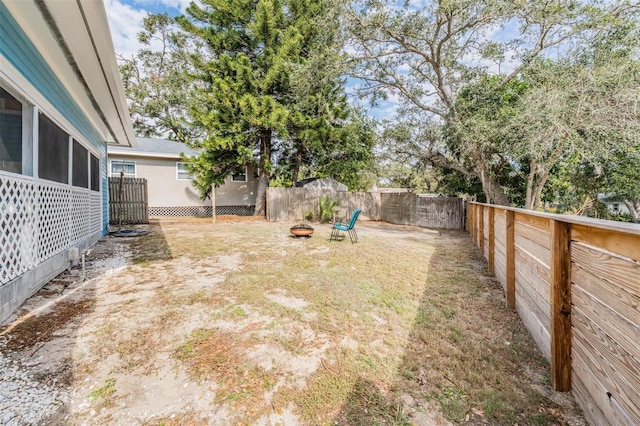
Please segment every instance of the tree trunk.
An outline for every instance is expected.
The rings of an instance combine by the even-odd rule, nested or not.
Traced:
[[[625,205],[628,209],[635,223],[640,223],[640,201],[624,200],[623,201]]]
[[[535,181],[535,187],[533,191],[533,196],[531,208],[529,209],[536,210],[540,204],[542,192],[547,181],[549,177],[549,172],[545,170],[542,174],[537,175],[537,179]]]
[[[536,165],[534,161],[530,165],[530,170],[527,179],[526,191],[525,204],[524,209],[532,209],[533,201],[533,190],[535,178],[535,171]]]
[[[504,191],[502,187],[493,181],[485,167],[483,163],[478,162],[478,176],[480,179],[482,185],[483,191],[487,199],[487,202],[494,204],[508,206],[509,204],[508,200]]]
[[[261,153],[259,161],[259,169],[260,167],[259,179],[254,216],[266,216],[266,194],[270,178],[271,158],[271,145],[272,131],[269,129],[262,129],[260,136],[260,145]]]
[[[292,180],[292,187],[295,187],[298,180],[300,168],[301,168],[302,158],[302,144],[297,144],[297,147],[295,159],[293,175]]]

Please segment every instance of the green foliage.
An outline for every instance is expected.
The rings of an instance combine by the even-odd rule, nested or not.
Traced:
[[[204,195],[237,165],[252,162],[260,169],[260,182],[255,214],[263,213],[266,188],[272,175],[282,184],[299,180],[303,168],[308,172],[349,181],[350,186],[358,186],[357,171],[371,163],[372,137],[354,139],[350,109],[347,104],[338,64],[342,62],[335,36],[338,21],[331,18],[331,11],[324,0],[210,0],[199,5],[192,3],[178,22],[183,29],[206,46],[208,56],[194,57],[195,101],[189,111],[192,124],[204,135],[192,145],[203,153],[189,167],[195,178],[198,187]]]
[[[636,143],[638,136],[637,94],[638,90],[638,8],[625,1],[601,2],[530,1],[518,2],[474,0],[456,1],[394,2],[392,7],[384,0],[363,0],[349,3],[344,17],[355,54],[353,73],[364,81],[357,90],[360,95],[369,96],[373,103],[393,95],[400,101],[399,118],[409,130],[410,138],[400,137],[392,151],[404,153],[412,162],[399,162],[399,166],[428,170],[428,166],[456,171],[471,180],[478,179],[489,202],[537,208],[554,168],[577,155],[581,162],[594,163],[593,154],[606,160],[605,152]],[[383,162],[381,169],[391,171],[399,168]],[[509,31],[515,25],[520,25],[520,32]],[[489,39],[478,34],[497,34]]]
[[[307,221],[312,221],[315,219],[315,215],[314,214],[311,210],[307,210],[304,215],[304,220]]]
[[[321,197],[319,205],[320,209],[320,219],[319,217],[321,223],[326,223],[334,220],[335,215],[338,211],[339,204],[339,200],[332,200],[327,196]]]
[[[112,394],[116,392],[115,383],[116,385],[116,378],[107,378],[104,385],[94,390],[88,395],[89,399],[93,401],[104,400],[108,399]]]
[[[181,32],[171,17],[166,14],[149,14],[143,20],[144,29],[137,36],[144,48],[130,58],[120,57],[120,71],[136,135],[146,137],[162,137],[183,142],[187,142],[199,136],[197,130],[184,121],[190,103],[194,102],[192,95],[193,88],[189,74],[193,69],[190,54],[201,54],[201,45]],[[159,45],[159,50],[151,47]]]

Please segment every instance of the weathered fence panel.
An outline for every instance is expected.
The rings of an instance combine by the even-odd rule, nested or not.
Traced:
[[[307,212],[311,212],[315,217],[319,217],[320,211],[320,200],[323,196],[327,196],[332,200],[339,200],[339,208],[336,217],[348,219],[353,211],[358,208],[362,209],[361,218],[365,220],[383,220],[391,223],[430,228],[449,229],[463,229],[465,217],[464,203],[461,199],[453,197],[426,197],[409,193],[351,192],[312,188],[269,188],[267,194],[267,216],[269,221],[292,221],[303,220]]]
[[[380,193],[381,207],[381,220],[396,224],[399,224],[429,228],[450,229],[463,229],[464,223],[464,201],[456,197],[426,197],[411,193]]]
[[[320,199],[325,196],[332,200],[339,201],[339,207],[335,216],[343,219],[349,218],[354,209],[362,208],[361,218],[367,220],[379,220],[379,198],[378,194],[367,192],[356,192],[336,191],[331,189],[309,188],[268,188],[267,195],[267,218],[271,221],[302,221],[309,211],[315,218],[320,216]]]
[[[109,220],[110,224],[115,225],[120,223],[120,218],[122,224],[144,224],[149,223],[148,214],[148,198],[147,181],[143,178],[130,178],[126,177],[122,179],[122,186],[120,177],[109,177]]]
[[[543,353],[551,363],[551,375],[554,388],[561,391],[571,390],[589,421],[594,424],[640,424],[640,226],[569,216],[554,215],[473,203],[468,206],[469,217],[467,223],[474,242],[479,246],[479,226],[488,219],[486,213],[494,215],[493,254],[495,275],[504,286],[508,300],[513,296],[517,311]],[[509,237],[511,219],[513,238]]]

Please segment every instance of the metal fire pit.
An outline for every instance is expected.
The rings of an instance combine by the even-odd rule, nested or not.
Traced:
[[[310,226],[306,224],[302,223],[301,223],[290,228],[290,232],[294,238],[310,238],[312,233],[314,232],[314,229]]]

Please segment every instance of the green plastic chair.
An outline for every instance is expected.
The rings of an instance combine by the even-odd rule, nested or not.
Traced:
[[[334,223],[332,227],[332,232],[330,237],[330,241],[335,240],[341,240],[345,237],[341,232],[346,232],[348,233],[352,243],[358,242],[357,234],[355,228],[355,224],[360,213],[361,213],[361,209],[356,209],[353,213],[350,220],[348,224],[346,224],[339,222]]]

